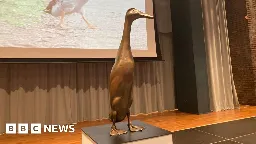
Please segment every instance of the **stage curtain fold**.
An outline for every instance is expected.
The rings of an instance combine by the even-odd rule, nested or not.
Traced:
[[[225,4],[225,0],[202,0],[203,13],[205,36],[206,47],[208,66],[209,84],[210,90],[211,110],[216,111],[238,108],[239,104],[235,87],[233,77],[231,62],[229,43],[226,15]]]

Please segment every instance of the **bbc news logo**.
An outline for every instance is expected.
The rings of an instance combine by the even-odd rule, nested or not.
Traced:
[[[29,124],[27,123],[17,123],[19,124],[13,123],[7,123],[6,126],[6,134],[17,134],[15,133],[22,134],[29,134]],[[68,132],[72,133],[75,132],[74,125],[43,125],[43,132]],[[41,134],[42,132],[42,125],[39,123],[34,123],[30,124],[30,133],[33,134]]]

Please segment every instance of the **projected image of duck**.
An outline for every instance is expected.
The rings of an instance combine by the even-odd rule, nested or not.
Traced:
[[[30,53],[39,53],[38,50],[46,51],[59,48],[72,51],[76,51],[72,57],[73,52],[67,55],[69,58],[83,57],[104,58],[102,57],[114,58],[122,37],[123,26],[123,19],[126,14],[127,9],[134,7],[146,13],[153,14],[153,5],[152,0],[0,0],[0,48],[30,48],[36,51]],[[132,50],[136,57],[150,57],[155,56],[155,39],[154,20],[144,19],[139,19],[133,22],[131,35],[130,37],[132,42],[131,44]],[[67,52],[61,51],[60,53],[65,53]],[[79,50],[87,50],[82,52]]]
[[[44,11],[56,17],[61,17],[60,21],[59,26],[64,27],[64,19],[65,15],[69,15],[75,13],[77,13],[81,15],[81,17],[85,22],[87,24],[89,28],[93,29],[96,27],[92,25],[87,21],[87,20],[84,15],[84,13],[83,9],[85,5],[89,0],[51,0],[48,5]]]

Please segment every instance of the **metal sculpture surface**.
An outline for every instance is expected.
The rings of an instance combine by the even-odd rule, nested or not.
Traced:
[[[132,53],[131,51],[130,40],[131,24],[132,26],[133,21],[140,18],[146,18],[153,19],[154,17],[145,13],[142,12],[134,8],[132,8],[126,11],[125,20],[123,34],[119,49],[117,55],[116,59],[111,71],[110,78],[110,99],[111,111],[109,115],[109,117],[113,124],[111,128],[110,136],[125,134],[128,131],[117,129],[115,123],[123,121],[127,115],[128,121],[128,129],[132,132],[142,131],[145,128],[133,125],[132,124],[130,120],[130,108],[132,104],[133,100],[131,93],[132,93],[133,82],[134,70],[135,65]]]

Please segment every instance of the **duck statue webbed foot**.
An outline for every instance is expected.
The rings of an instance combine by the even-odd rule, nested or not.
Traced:
[[[118,129],[114,126],[112,126],[111,129],[110,134],[111,136],[115,136],[125,134],[127,133],[127,131]]]
[[[129,131],[132,132],[136,132],[141,131],[145,129],[144,127],[141,127],[130,124],[128,124]]]

